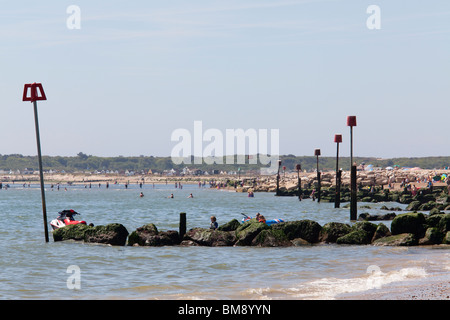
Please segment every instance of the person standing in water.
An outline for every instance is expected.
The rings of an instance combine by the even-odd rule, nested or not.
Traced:
[[[210,220],[211,219],[210,229],[214,230],[218,228],[218,225],[217,220],[215,216],[211,216]]]

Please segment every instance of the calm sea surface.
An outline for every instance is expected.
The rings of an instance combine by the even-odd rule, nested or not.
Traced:
[[[45,243],[40,192],[37,184],[26,187],[10,184],[10,188],[0,190],[0,299],[261,299],[335,299],[343,295],[373,292],[391,284],[404,283],[405,287],[437,278],[448,277],[450,270],[450,251],[448,246],[418,247],[387,247],[322,245],[282,248],[226,247],[117,247],[69,242],[54,242],[50,234],[50,243]],[[220,225],[235,218],[240,220],[243,212],[251,216],[260,211],[268,219],[279,218],[290,220],[312,219],[323,225],[332,221],[349,223],[349,209],[334,209],[334,204],[313,202],[309,200],[300,201],[293,197],[274,197],[274,193],[257,193],[254,198],[248,198],[246,194],[208,189],[186,184],[181,190],[172,185],[144,185],[142,189],[134,183],[126,189],[123,185],[111,185],[107,190],[104,185],[92,184],[92,189],[81,186],[63,186],[58,190],[46,185],[47,215],[50,222],[62,209],[73,209],[81,214],[78,218],[97,225],[121,222],[130,233],[144,224],[153,223],[161,230],[178,230],[179,212],[187,212],[187,228],[200,227],[209,228],[210,215],[215,215]],[[74,289],[67,285],[73,274],[67,272],[69,266],[77,266],[80,271],[80,289]],[[359,209],[359,212],[378,213],[384,203],[370,204],[371,209]],[[401,204],[387,203],[391,206],[405,207]],[[174,199],[167,198],[173,192]],[[191,192],[195,198],[187,198]],[[139,197],[141,190],[145,196]]]

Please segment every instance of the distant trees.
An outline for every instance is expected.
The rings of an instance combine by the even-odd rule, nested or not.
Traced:
[[[122,171],[129,170],[146,172],[150,169],[154,172],[159,172],[172,169],[181,170],[185,167],[211,172],[214,170],[221,171],[237,171],[239,167],[244,172],[251,170],[257,171],[262,167],[269,167],[258,164],[248,164],[248,158],[245,164],[205,164],[207,163],[187,165],[183,164],[176,165],[172,162],[171,157],[160,157],[146,156],[126,157],[122,156],[114,157],[98,157],[80,152],[75,156],[43,156],[43,164],[44,170],[63,170],[67,172],[81,171],[110,170],[114,170]],[[395,159],[383,159],[355,157],[354,159],[359,164],[364,162],[367,165],[371,164],[375,167],[384,167],[397,165],[401,167],[419,167],[425,169],[441,168],[450,166],[450,157],[397,158]],[[26,168],[37,168],[38,164],[37,156],[24,156],[20,154],[13,154],[9,155],[0,155],[0,169],[5,170],[18,170],[22,171]],[[303,170],[311,171],[316,169],[316,158],[313,156],[302,156],[286,155],[280,157],[283,167],[285,166],[287,171],[295,171],[296,164],[301,164]],[[319,157],[320,170],[335,170],[335,157]],[[350,165],[350,161],[348,157],[341,157],[339,164],[342,169],[347,171]]]

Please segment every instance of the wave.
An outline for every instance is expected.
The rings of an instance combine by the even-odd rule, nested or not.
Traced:
[[[403,268],[399,270],[384,273],[376,266],[370,266],[365,274],[352,278],[337,278],[333,277],[323,278],[299,284],[295,286],[286,288],[274,287],[259,288],[247,290],[245,294],[254,298],[265,299],[294,299],[317,300],[329,300],[336,299],[339,295],[360,293],[362,294],[368,291],[380,289],[389,284],[401,282],[421,279],[429,275],[424,268],[419,267]]]

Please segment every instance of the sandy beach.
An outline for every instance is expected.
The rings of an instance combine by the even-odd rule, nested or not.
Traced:
[[[424,280],[417,280],[409,282],[393,283],[385,286],[379,289],[375,289],[362,293],[343,294],[336,299],[349,300],[450,300],[450,282],[449,275],[440,277],[430,278],[429,277]]]
[[[141,183],[147,184],[154,183],[173,183],[177,182],[190,183],[207,182],[212,180],[220,182],[225,182],[228,180],[241,180],[245,184],[247,180],[250,187],[255,185],[248,180],[254,180],[258,183],[254,191],[271,191],[276,185],[276,175],[241,175],[240,178],[236,175],[175,176],[145,175],[132,175],[132,176],[112,174],[66,173],[44,173],[44,179],[47,183],[74,184],[101,183],[138,184]],[[450,176],[450,170],[427,170],[423,169],[409,170],[398,169],[394,170],[357,171],[357,183],[362,186],[383,186],[390,187],[394,190],[398,190],[402,188],[402,184],[407,183],[414,185],[418,188],[425,188],[428,184],[428,180],[432,180],[436,176]],[[15,174],[5,175],[0,175],[0,181],[5,182],[20,183],[39,182],[39,174]],[[280,174],[280,187],[284,187],[289,190],[297,188],[298,178],[296,171],[284,174]],[[327,187],[334,186],[336,180],[334,171],[321,172],[321,183],[322,187]],[[301,185],[305,187],[317,181],[317,173],[313,172],[300,172]],[[350,173],[345,171],[342,174],[342,186],[350,185]],[[445,179],[437,181],[433,181],[433,186],[443,186],[447,185]]]

